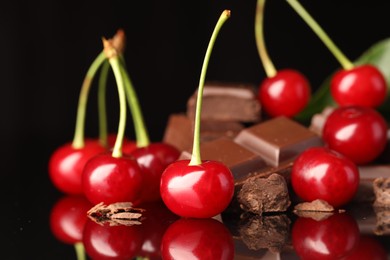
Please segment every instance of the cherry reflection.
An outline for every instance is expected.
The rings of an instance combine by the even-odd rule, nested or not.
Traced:
[[[191,260],[200,259],[216,259],[227,260],[234,259],[234,245],[232,236],[225,226],[220,222],[214,219],[183,219],[178,220],[170,226],[164,234],[161,246],[161,251],[162,259],[166,260],[181,259]]]
[[[293,225],[292,234],[292,238],[293,246],[297,254],[303,259],[316,259],[320,260],[327,259],[340,259],[348,255],[354,251],[359,242],[359,229],[357,224],[353,217],[345,213],[341,213],[339,214],[334,214],[323,219],[317,220],[311,218],[299,217]]]

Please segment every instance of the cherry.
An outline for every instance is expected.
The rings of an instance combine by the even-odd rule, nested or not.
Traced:
[[[375,67],[371,65],[367,65],[355,66],[339,49],[325,32],[297,0],[287,0],[287,1],[318,36],[328,48],[339,62],[343,68],[332,76],[330,87],[332,96],[337,103],[342,106],[351,105],[356,105],[374,108],[382,104],[386,97],[387,87],[386,81],[382,73]]]
[[[207,66],[215,40],[220,29],[224,23],[230,16],[230,11],[225,10],[221,15],[214,30],[207,50],[202,68],[198,91],[195,119],[193,148],[191,161],[184,160],[174,162],[166,168],[161,177],[160,191],[162,199],[168,208],[177,215],[184,217],[207,218],[212,217],[220,213],[227,207],[231,200],[234,192],[234,180],[231,172],[226,166],[219,162],[213,161],[208,161],[202,162],[200,154],[200,122],[202,98],[206,71]]]
[[[141,187],[143,182],[141,171],[137,163],[133,157],[124,155],[118,158],[113,156],[110,152],[93,157],[85,166],[83,174],[83,190],[85,195],[89,201],[95,204],[102,202],[109,204],[117,202],[133,202],[139,199]]]
[[[359,229],[357,223],[352,217],[345,213],[339,214],[337,213],[323,220],[316,220],[309,218],[300,217],[295,222],[292,229],[292,241],[294,249],[301,259],[316,259],[320,260],[331,259],[342,259],[356,249],[359,241]]]
[[[109,41],[103,39],[104,47],[104,51],[108,58],[114,72],[117,84],[120,104],[120,115],[117,139],[113,149],[112,154],[105,154],[96,156],[89,161],[84,168],[83,177],[82,175],[83,190],[87,198],[93,203],[103,202],[109,204],[116,202],[122,202],[126,201],[133,202],[138,199],[143,179],[142,180],[141,171],[136,161],[131,156],[123,156],[122,149],[124,134],[126,123],[126,97],[123,78],[118,53]]]
[[[310,89],[308,81],[302,74],[297,71],[289,69],[278,71],[275,76],[269,77],[262,82],[259,89],[258,98],[264,109],[267,114],[272,117],[283,116],[291,117],[302,111],[307,104],[310,98]]]
[[[130,155],[137,147],[136,142],[132,140],[130,140],[124,137],[122,147],[122,152],[125,154]],[[109,148],[113,148],[114,147],[117,136],[116,134],[109,134],[108,137],[108,146]]]
[[[162,259],[166,260],[173,259],[219,259],[223,260],[234,259],[234,244],[231,234],[223,224],[214,219],[179,219],[168,228],[163,237],[161,248]]]
[[[87,255],[93,259],[109,259],[122,260],[133,259],[133,257],[137,256],[141,248],[143,240],[143,234],[138,225],[128,226],[122,225],[114,226],[110,226],[109,223],[102,224],[98,224],[89,219],[87,220],[83,234],[83,243]]]
[[[141,198],[143,203],[147,202],[151,202],[161,200],[160,190],[160,186],[161,176],[166,167],[173,162],[177,160],[180,155],[179,151],[171,145],[163,143],[152,143],[147,146],[139,148],[134,150],[131,154],[136,160],[141,169],[145,184],[142,191]]]
[[[305,201],[310,202],[317,199],[321,199],[326,201],[334,207],[339,207],[347,203],[352,199],[356,192],[359,184],[359,173],[355,164],[347,158],[335,151],[322,147],[314,147],[306,150],[298,156],[293,165],[291,176],[291,180],[292,186],[297,195]]]
[[[352,253],[348,255],[345,259],[346,260],[364,260],[368,259],[373,260],[384,260],[388,259],[386,250],[385,250],[383,246],[378,240],[371,236],[365,235],[361,235],[358,244],[352,252]]]
[[[260,84],[258,94],[258,99],[267,114],[272,117],[283,116],[292,117],[304,109],[310,98],[311,94],[309,82],[304,75],[295,70],[289,69],[278,71],[277,72],[267,52],[263,34],[263,23],[265,0],[258,0],[257,3],[255,23],[255,30],[256,42],[259,54],[260,57],[267,75],[267,78]]]
[[[380,155],[385,148],[387,141],[387,126],[385,121],[381,115],[372,108],[357,106],[337,107],[329,116],[326,121],[323,130],[323,138],[328,147],[341,153],[353,161],[357,164],[364,164],[370,162]]]
[[[382,104],[386,96],[387,89],[386,85],[386,81],[382,73],[375,67],[369,64],[358,66],[348,70],[339,70],[332,78],[330,86],[332,96],[339,105],[343,106],[356,105],[374,108]]]
[[[82,234],[85,224],[87,220],[87,211],[93,206],[85,197],[79,196],[68,196],[70,195],[64,197],[57,201],[51,210],[50,217],[50,228],[54,236],[59,240],[64,243],[69,244],[74,244],[82,241]]]

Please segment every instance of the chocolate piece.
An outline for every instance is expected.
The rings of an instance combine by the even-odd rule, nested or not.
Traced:
[[[203,96],[201,119],[204,120],[230,121],[247,122],[256,122],[260,121],[260,105],[256,97],[255,90],[254,92],[255,87],[251,85],[218,83],[208,83],[204,85]],[[190,98],[187,103],[187,116],[191,119],[195,117],[195,113],[197,96],[197,90]]]
[[[234,140],[234,141],[261,156],[265,161],[271,165],[276,166],[280,164],[283,161],[296,158],[303,151],[310,147],[319,146],[323,145],[322,139],[313,132],[296,122],[286,117],[277,117],[247,128],[240,132]]]
[[[221,162],[227,166],[231,171],[236,181],[247,177],[248,173],[253,172],[265,167],[265,162],[257,155],[243,147],[237,144],[230,139],[226,138],[221,138],[208,142],[201,143],[200,150],[202,160],[212,160]],[[187,151],[183,151],[179,159],[191,159],[191,152]]]
[[[390,210],[387,208],[375,208],[376,220],[376,225],[374,231],[375,234],[378,235],[390,235]]]
[[[138,225],[142,223],[140,221],[142,216],[142,212],[144,212],[144,209],[138,208],[133,208],[132,203],[128,202],[121,202],[115,203],[108,205],[106,205],[102,202],[90,209],[87,213],[88,216],[97,223],[100,224],[108,223],[112,226],[121,225]]]
[[[192,122],[183,114],[173,114],[169,117],[163,138],[163,142],[171,145],[175,147],[180,151],[192,148],[193,138]]]
[[[163,141],[164,142],[172,145],[181,151],[186,150],[190,150],[192,146],[193,142],[193,123],[186,115],[182,114],[172,114],[169,118],[166,129],[164,134]],[[234,138],[244,127],[241,123],[237,122],[209,121],[201,121],[200,138],[200,143],[214,140],[223,137]]]
[[[285,215],[276,215],[274,216],[252,216],[248,219],[244,219],[241,224],[239,230],[240,236],[242,240],[250,250],[258,250],[264,248],[268,248],[272,252],[281,252],[284,247],[289,243],[289,235],[291,220]]]
[[[289,197],[288,190],[286,182],[284,178],[278,174],[274,173],[267,178],[263,178],[259,177],[254,178],[249,182],[245,182],[239,192],[237,197],[242,209],[260,215],[264,212],[285,212],[291,204]]]

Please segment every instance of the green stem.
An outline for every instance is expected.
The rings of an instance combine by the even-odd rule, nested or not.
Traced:
[[[109,61],[113,70],[115,77],[117,85],[119,98],[120,108],[120,114],[118,130],[116,141],[113,149],[112,156],[117,158],[122,157],[122,148],[126,123],[126,99],[125,86],[122,72],[121,71],[121,67],[120,62],[118,58],[118,56],[114,56],[110,58],[109,57]]]
[[[109,62],[107,61],[103,63],[100,73],[99,82],[98,93],[98,97],[99,129],[99,139],[102,146],[106,147],[108,146],[107,139],[108,132],[107,127],[107,123],[106,102],[106,91],[107,79],[110,66]]]
[[[150,144],[150,140],[145,125],[142,113],[135,90],[128,74],[122,61],[120,68],[124,81],[125,90],[127,97],[128,102],[134,123],[136,139],[136,143],[139,148],[148,146]]]
[[[74,246],[77,258],[77,260],[86,260],[85,251],[84,247],[82,242],[77,242],[79,243],[75,243]]]
[[[201,71],[201,75],[200,77],[197,96],[197,100],[195,117],[194,136],[193,144],[192,157],[189,165],[198,165],[202,163],[201,159],[200,150],[200,126],[201,112],[203,92],[206,73],[211,54],[212,50],[218,34],[222,26],[225,22],[230,16],[230,10],[224,10],[221,15],[215,27],[208,45]]]
[[[97,71],[106,58],[105,54],[102,51],[93,62],[88,70],[83,82],[80,93],[79,97],[77,113],[76,123],[74,136],[72,144],[72,148],[78,149],[84,147],[84,137],[85,119],[87,103],[89,91],[94,77]]]
[[[339,62],[344,69],[350,69],[354,67],[353,63],[343,54],[330,38],[320,26],[311,16],[297,0],[286,0],[292,7],[309,26],[317,35],[327,47]]]
[[[277,71],[270,58],[267,51],[264,39],[264,15],[265,1],[267,0],[258,0],[257,3],[256,9],[255,24],[255,35],[256,43],[259,55],[268,78],[276,76]]]

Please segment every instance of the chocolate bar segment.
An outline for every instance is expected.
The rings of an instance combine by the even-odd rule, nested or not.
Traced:
[[[286,117],[277,117],[245,129],[238,134],[234,140],[237,143],[243,146],[262,157],[266,162],[273,166],[278,166],[281,162],[293,159],[309,147],[319,146],[323,145],[322,139],[318,135],[296,122]]]
[[[256,98],[255,91],[254,92],[255,87],[253,85],[237,84],[215,83],[208,83],[204,86],[203,95],[201,119],[204,120],[229,121],[248,122],[259,122],[261,117],[260,108],[260,104]],[[197,96],[197,90],[189,99],[187,103],[187,116],[191,119],[195,117],[195,113]]]
[[[193,142],[193,122],[186,115],[182,114],[171,114],[168,120],[167,126],[164,133],[163,142],[170,144],[174,146],[181,151],[186,150],[190,150],[192,146]],[[221,137],[233,138],[244,128],[243,124],[238,122],[218,121],[213,121],[207,120],[201,122],[200,137],[200,143],[211,141],[217,139]]]
[[[200,151],[202,160],[213,160],[221,162],[227,166],[231,170],[235,180],[239,180],[247,177],[250,172],[254,172],[265,167],[266,165],[264,161],[260,157],[249,150],[237,144],[232,140],[228,138],[221,138],[208,142],[202,143],[200,147]],[[179,159],[191,159],[191,152],[187,151],[183,151]]]

